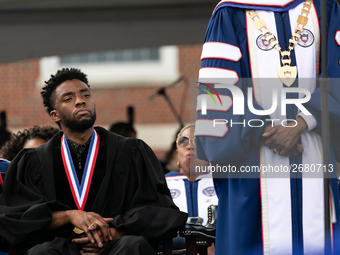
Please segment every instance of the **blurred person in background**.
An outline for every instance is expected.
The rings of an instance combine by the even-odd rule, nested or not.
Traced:
[[[282,0],[278,1],[256,0],[224,0],[219,3],[214,10],[208,26],[202,49],[202,62],[199,74],[200,88],[208,93],[200,93],[198,100],[202,100],[198,107],[195,135],[197,139],[197,156],[201,159],[209,161],[213,166],[229,166],[227,171],[214,174],[214,182],[219,198],[218,216],[216,238],[216,254],[221,255],[248,254],[324,254],[328,248],[334,250],[334,254],[340,254],[340,225],[338,220],[340,216],[338,185],[336,178],[336,160],[340,161],[340,91],[339,87],[340,69],[339,61],[340,53],[340,6],[333,0]],[[323,65],[327,66],[327,73],[329,78],[329,89],[326,96],[329,100],[330,144],[327,150],[323,150],[321,132],[324,127],[321,118],[321,90],[316,78],[321,76]],[[325,29],[320,29],[321,3],[325,3],[328,18]],[[329,151],[330,165],[323,165],[323,151]],[[324,187],[324,172],[328,172],[330,179],[330,187]],[[324,190],[328,190],[330,195],[326,200],[333,201],[326,210]],[[327,57],[320,57],[320,45],[327,47]],[[241,109],[241,97],[249,99],[244,101],[245,109],[242,114],[235,112]],[[220,100],[220,105],[213,102],[214,96],[209,96],[209,90],[217,95]],[[332,249],[325,241],[325,237],[331,231]],[[327,209],[331,211],[331,222],[325,222]],[[300,104],[283,104],[303,98],[304,102]],[[214,128],[216,119],[225,120],[218,128]],[[327,44],[322,40],[320,35],[328,36]],[[324,167],[324,171],[314,170],[319,166]],[[299,95],[293,91],[305,91]],[[325,225],[329,226],[332,230],[326,230]],[[295,166],[300,170],[294,171]]]
[[[196,148],[193,134],[194,133],[195,124],[190,124],[183,127],[178,133],[176,141],[177,149],[176,151],[178,160],[177,165],[179,169],[179,172],[171,172],[166,175],[167,184],[174,202],[178,206],[180,210],[189,214],[189,217],[201,217],[204,226],[208,221],[208,207],[211,205],[218,205],[218,199],[214,187],[212,175],[208,170],[208,162],[196,158]],[[214,247],[212,246],[208,248],[208,255],[214,254]]]
[[[10,140],[8,141],[1,147],[0,154],[1,157],[8,160],[8,161],[12,161],[15,156],[23,149],[28,148],[35,148],[45,143],[55,135],[59,130],[58,128],[50,126],[41,126],[35,125],[34,127],[20,131],[16,134],[12,135]]]
[[[131,124],[124,122],[116,122],[112,124],[109,130],[119,135],[126,137],[130,137],[135,138],[137,137],[137,133],[136,131]]]
[[[45,143],[55,135],[59,130],[58,128],[50,126],[39,126],[35,125],[34,127],[20,131],[16,134],[12,134],[11,138],[1,147],[0,152],[0,172],[2,180],[4,180],[6,168],[7,166],[22,149],[29,148],[34,148],[39,146]],[[0,185],[2,185],[1,178],[0,180]],[[1,194],[1,188],[0,191]]]
[[[182,128],[178,134],[176,142],[177,146],[177,164],[179,168],[179,172],[171,172],[166,175],[166,180],[175,204],[180,208],[180,210],[188,213],[190,218],[200,216],[203,220],[203,224],[207,222],[207,209],[211,204],[216,205],[218,204],[218,199],[215,191],[211,173],[207,171],[208,169],[208,162],[196,158],[196,149],[193,136],[195,127],[192,123]]]
[[[39,146],[45,143],[55,135],[60,129],[50,126],[39,126],[35,125],[34,127],[20,131],[16,134],[12,134],[11,138],[1,147],[0,154],[1,158],[0,159],[0,195],[2,192],[2,186],[5,175],[6,169],[8,165],[19,152],[23,149],[30,148],[34,148]],[[0,239],[0,255],[7,254],[8,248],[3,239]],[[1,250],[5,251],[7,252],[1,252]]]
[[[162,167],[163,165],[164,174],[166,174],[170,172],[179,172],[179,169],[177,165],[177,147],[176,140],[178,139],[175,139],[173,143],[171,145],[165,156],[164,160],[161,161]]]
[[[10,139],[11,135],[11,134],[7,129],[6,113],[7,112],[4,111],[0,112],[0,149],[4,143]]]

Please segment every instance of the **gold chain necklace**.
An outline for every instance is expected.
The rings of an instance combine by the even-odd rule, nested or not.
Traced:
[[[313,2],[313,0],[307,0],[303,3],[303,7],[301,13],[298,17],[297,21],[297,25],[291,39],[289,39],[289,44],[288,51],[282,51],[279,42],[266,26],[266,24],[262,18],[259,18],[257,13],[253,10],[246,11],[253,21],[255,28],[258,29],[265,38],[265,39],[270,45],[272,47],[279,51],[281,56],[282,67],[278,67],[278,75],[280,79],[286,86],[290,87],[294,82],[296,78],[297,74],[297,70],[296,66],[290,66],[291,62],[290,54],[298,42],[301,36],[301,34],[308,21],[308,15]]]

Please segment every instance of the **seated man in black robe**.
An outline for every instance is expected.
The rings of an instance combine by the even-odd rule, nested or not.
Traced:
[[[187,215],[179,211],[173,203],[158,160],[150,148],[142,140],[121,137],[94,125],[96,117],[95,106],[86,75],[77,69],[63,69],[49,79],[41,92],[47,111],[54,121],[61,127],[62,131],[57,134],[48,142],[39,148],[22,150],[7,168],[6,178],[0,198],[0,235],[20,254],[105,254],[127,254],[131,255],[146,254],[155,254],[154,247],[164,239],[175,234],[178,229],[185,223]]]

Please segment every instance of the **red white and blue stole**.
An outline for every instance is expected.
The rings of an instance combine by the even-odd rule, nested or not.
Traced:
[[[94,131],[91,141],[90,146],[87,157],[84,171],[80,186],[78,180],[75,170],[70,151],[67,143],[65,135],[62,136],[61,141],[61,150],[62,160],[72,194],[76,205],[79,210],[83,210],[85,206],[91,184],[92,178],[97,157],[98,153],[99,145],[99,137],[96,131]]]

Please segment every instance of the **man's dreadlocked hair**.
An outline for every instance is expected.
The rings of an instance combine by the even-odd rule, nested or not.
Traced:
[[[83,82],[89,87],[91,86],[88,83],[87,75],[83,73],[80,69],[72,68],[64,68],[62,69],[57,71],[56,75],[51,75],[51,77],[48,81],[44,81],[47,85],[42,88],[42,90],[41,95],[43,99],[43,103],[46,108],[46,110],[49,115],[52,110],[54,110],[51,104],[51,97],[56,88],[62,83],[68,80],[77,79]]]

